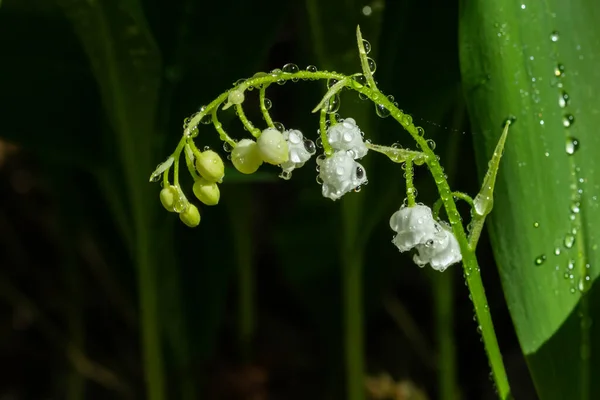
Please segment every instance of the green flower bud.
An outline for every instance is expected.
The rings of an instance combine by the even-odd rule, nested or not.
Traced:
[[[167,211],[171,212],[175,212],[175,203],[178,198],[178,192],[174,186],[169,186],[162,189],[160,193],[160,200],[163,206]]]
[[[232,165],[240,172],[244,174],[251,174],[257,171],[260,166],[263,162],[256,142],[249,139],[241,139],[232,151],[231,156]]]
[[[220,191],[216,182],[210,182],[203,178],[201,178],[195,182],[193,186],[193,191],[195,195],[200,201],[206,205],[210,206],[218,204],[220,197]]]
[[[195,227],[199,225],[200,221],[200,214],[198,209],[194,204],[189,204],[185,210],[179,214],[180,219],[183,223],[189,227]]]
[[[196,159],[196,167],[201,176],[207,180],[211,182],[222,182],[224,175],[224,164],[220,156],[215,152],[211,150],[206,150],[201,153]]]
[[[266,162],[274,165],[278,165],[288,161],[289,158],[288,145],[281,132],[273,128],[267,128],[261,134],[257,141],[258,146],[262,159]]]

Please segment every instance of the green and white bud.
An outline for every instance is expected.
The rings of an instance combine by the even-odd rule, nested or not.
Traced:
[[[175,203],[179,196],[177,190],[174,186],[169,186],[162,189],[160,193],[160,200],[163,206],[167,211],[171,212],[175,212]]]
[[[207,150],[200,153],[195,162],[196,168],[202,177],[211,182],[222,182],[224,175],[224,164],[220,156],[215,152],[211,150]]]
[[[228,97],[227,102],[222,108],[224,111],[233,105],[238,105],[243,103],[245,99],[244,91],[240,89],[236,90],[234,90],[229,93]]]
[[[257,141],[258,146],[261,157],[266,162],[274,165],[278,165],[288,161],[289,157],[288,145],[281,132],[273,128],[267,128],[261,134]]]
[[[200,221],[200,214],[198,208],[192,204],[188,204],[188,207],[184,211],[179,214],[180,219],[183,223],[189,227],[195,227],[199,225]]]
[[[231,154],[231,161],[235,168],[240,172],[244,174],[251,174],[257,171],[263,161],[256,142],[250,139],[241,139],[236,145]]]
[[[200,201],[206,205],[210,206],[218,204],[220,197],[220,191],[216,182],[210,182],[203,178],[199,178],[194,184],[193,187],[193,191],[195,195]]]

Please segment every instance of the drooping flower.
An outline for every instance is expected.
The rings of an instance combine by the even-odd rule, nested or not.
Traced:
[[[289,160],[288,145],[281,132],[274,128],[266,128],[261,134],[257,140],[258,147],[261,157],[266,162],[275,165],[279,165]]]
[[[403,206],[390,217],[390,226],[393,231],[397,232],[392,241],[398,248],[402,252],[408,251],[418,245],[433,239],[435,235],[440,229],[439,225],[433,218],[432,212],[429,207],[422,205],[417,205],[410,207]]]
[[[231,161],[235,168],[240,172],[244,174],[251,174],[257,171],[260,166],[263,162],[256,142],[250,139],[241,139],[236,145],[231,154]]]
[[[330,127],[327,132],[327,136],[329,143],[333,149],[337,151],[344,150],[349,152],[353,159],[359,159],[363,157],[367,154],[368,150],[363,140],[363,135],[360,129],[356,124],[355,120],[351,118],[347,118]]]
[[[224,175],[224,164],[220,156],[215,152],[211,150],[207,150],[200,153],[196,159],[195,164],[196,164],[196,168],[202,177],[211,182],[222,182]]]
[[[439,271],[443,271],[449,266],[461,260],[462,256],[458,242],[449,226],[445,223],[441,223],[434,220],[431,209],[423,204],[410,207],[403,206],[390,217],[390,227],[397,233],[392,241],[401,252],[407,251],[416,248],[418,252],[413,258],[414,262],[421,267],[427,264]]]
[[[337,151],[332,156],[318,159],[317,163],[319,166],[319,177],[322,182],[322,193],[324,197],[327,197],[335,201],[348,192],[357,188],[366,182],[367,178],[365,170],[363,166],[355,161],[350,153],[346,151]]]
[[[220,191],[216,182],[210,182],[203,178],[199,178],[193,185],[193,191],[196,197],[203,203],[210,206],[218,204],[220,197]]]
[[[179,215],[180,219],[183,223],[189,227],[195,227],[199,225],[201,217],[198,208],[192,204],[188,204],[186,208]]]
[[[290,172],[296,168],[300,168],[309,160],[311,156],[315,154],[316,150],[314,142],[303,137],[301,131],[297,130],[287,130],[283,133],[283,137],[286,141],[288,145],[289,159],[281,164],[283,171]]]
[[[433,269],[443,272],[449,266],[460,261],[462,258],[458,241],[452,232],[451,227],[444,223],[440,223],[441,229],[436,235],[434,239],[424,244],[420,244],[416,246],[418,253],[414,255],[413,259],[415,263],[421,267],[430,264]]]

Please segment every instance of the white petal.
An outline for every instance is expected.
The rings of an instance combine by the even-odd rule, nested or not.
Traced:
[[[363,166],[355,161],[347,151],[337,151],[332,156],[317,161],[320,167],[319,172],[319,176],[323,182],[322,189],[323,196],[335,200],[339,199],[343,195],[365,183],[367,179],[365,170]]]
[[[288,161],[281,164],[282,169],[287,172],[291,172],[296,168],[302,167],[306,161],[308,161],[315,151],[314,144],[311,140],[305,140],[302,134],[299,130],[288,130],[283,133],[283,137],[286,141],[288,146],[289,156]]]
[[[350,155],[355,159],[359,159],[363,157],[367,154],[368,150],[364,143],[362,133],[360,129],[352,118],[347,118],[337,124],[330,127],[327,132],[328,140],[333,149],[337,151],[343,150],[351,152]]]
[[[390,219],[390,227],[398,234],[394,237],[393,242],[401,252],[407,251],[420,244],[424,244],[435,239],[436,234],[438,234],[441,229],[439,225],[433,218],[431,209],[423,205],[416,205],[412,207],[404,206],[394,213]]]
[[[416,246],[418,252],[413,259],[415,263],[421,267],[429,263],[433,269],[443,272],[449,266],[461,260],[462,258],[458,242],[451,230],[449,226],[445,224],[441,224],[441,229],[431,244],[420,244]]]

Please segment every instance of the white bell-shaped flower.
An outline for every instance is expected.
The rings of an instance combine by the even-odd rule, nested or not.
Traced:
[[[355,161],[350,153],[346,151],[337,151],[332,156],[325,158],[321,158],[316,161],[319,166],[319,177],[322,182],[322,195],[335,201],[348,192],[357,188],[366,182],[367,178],[365,170],[363,166]]]
[[[430,264],[433,269],[443,272],[449,266],[460,261],[462,257],[459,244],[449,225],[444,223],[438,224],[441,228],[434,238],[426,243],[417,245],[418,254],[415,254],[413,258],[414,262],[421,267]]]
[[[363,140],[363,136],[361,130],[356,124],[355,120],[351,118],[347,118],[328,128],[327,135],[329,143],[334,150],[339,151],[344,150],[349,152],[353,159],[359,159],[363,157],[367,154],[368,150]]]
[[[301,167],[309,160],[311,156],[315,154],[316,150],[314,142],[304,138],[300,130],[287,130],[283,133],[283,137],[286,141],[288,145],[288,149],[289,159],[281,164],[283,171],[290,172],[297,168]]]
[[[435,236],[440,230],[439,224],[434,220],[431,209],[424,205],[416,205],[411,207],[404,206],[394,213],[390,219],[390,226],[393,231],[397,232],[392,241],[401,252],[407,251],[413,248],[417,245],[426,243],[428,241],[433,240]]]

